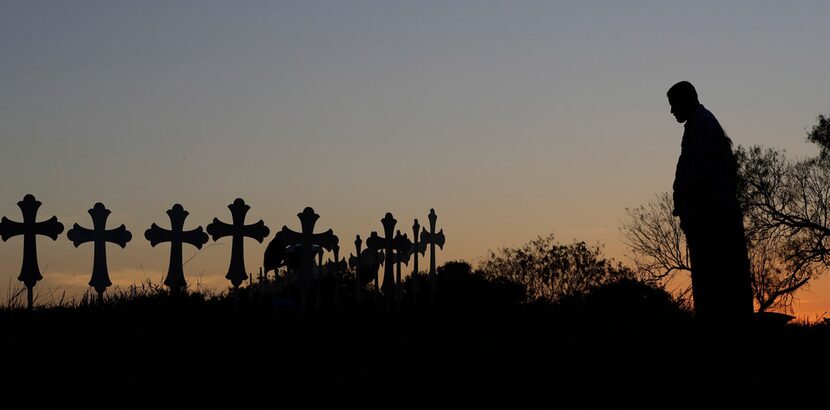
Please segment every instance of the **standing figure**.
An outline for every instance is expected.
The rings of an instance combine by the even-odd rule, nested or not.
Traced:
[[[732,149],[732,144],[714,115],[699,103],[697,92],[691,83],[683,81],[670,88],[667,94],[672,113],[680,124],[685,122],[680,154],[673,186],[674,215],[679,217],[688,245],[691,263],[692,288],[696,316],[705,320],[739,321],[748,320],[753,312],[753,303],[747,246],[744,234],[743,217],[737,198],[737,164]]]

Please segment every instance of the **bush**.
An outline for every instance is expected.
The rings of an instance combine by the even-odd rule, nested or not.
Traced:
[[[583,296],[596,287],[626,278],[634,279],[634,272],[619,263],[604,258],[598,245],[590,246],[583,242],[575,242],[563,245],[556,241],[552,233],[546,237],[540,237],[518,248],[503,248],[495,252],[491,251],[481,267],[484,276],[492,280],[502,279],[522,285],[526,290],[528,302],[556,302],[563,298]]]
[[[635,313],[651,312],[668,313],[679,313],[683,311],[682,307],[676,301],[671,294],[662,288],[648,282],[627,278],[605,284],[594,289],[585,296],[585,305],[593,309],[608,311],[617,311]]]

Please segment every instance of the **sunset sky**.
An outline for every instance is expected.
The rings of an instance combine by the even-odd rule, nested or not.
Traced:
[[[143,233],[153,222],[169,228],[166,210],[180,202],[190,213],[185,228],[207,225],[215,217],[230,222],[227,205],[240,196],[252,207],[247,221],[264,220],[274,233],[283,225],[299,230],[298,212],[310,205],[319,213],[318,230],[333,228],[348,255],[355,235],[381,229],[380,220],[388,210],[394,214],[402,231],[410,234],[414,217],[425,225],[430,207],[435,209],[448,240],[438,262],[461,258],[475,263],[491,249],[519,244],[553,231],[562,242],[574,239],[603,243],[607,255],[628,263],[618,228],[627,208],[636,206],[671,188],[683,128],[670,114],[664,92],[676,81],[690,80],[736,144],[775,146],[796,157],[814,153],[805,136],[818,114],[830,112],[830,28],[824,1],[559,1],[72,1],[5,1],[0,4],[0,215],[21,220],[16,203],[30,192],[43,202],[38,220],[56,215],[68,230],[75,222],[92,227],[86,211],[98,200],[111,209],[110,228],[125,223],[134,236],[125,250],[110,244],[108,256],[112,281],[121,286],[150,279],[159,283],[167,266],[169,245],[150,246]],[[56,241],[38,238],[39,260],[45,278],[36,288],[39,304],[81,293],[86,287],[92,262],[92,244],[74,248],[64,234]],[[189,283],[223,289],[230,250],[229,237],[204,250],[184,267]],[[22,238],[0,243],[0,303],[18,286]],[[801,293],[797,314],[813,318],[830,309],[830,276]],[[267,242],[245,241],[248,270],[256,271]],[[196,249],[185,247],[185,258],[195,255]]]

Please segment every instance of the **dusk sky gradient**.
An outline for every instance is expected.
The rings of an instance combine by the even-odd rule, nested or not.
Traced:
[[[0,5],[0,215],[21,220],[16,203],[30,192],[43,202],[39,221],[56,214],[67,230],[76,222],[91,228],[87,210],[98,200],[112,210],[109,227],[126,224],[134,238],[125,250],[110,244],[108,256],[112,281],[121,286],[150,279],[160,283],[170,246],[151,247],[142,234],[153,222],[169,228],[166,210],[178,201],[191,213],[184,227],[206,226],[214,217],[230,222],[227,205],[240,196],[252,207],[247,221],[264,220],[274,233],[284,225],[299,230],[298,212],[310,205],[320,214],[318,230],[333,228],[347,257],[355,236],[382,230],[380,220],[388,210],[399,220],[399,228],[410,235],[413,217],[426,225],[429,208],[435,208],[448,242],[438,261],[465,259],[475,264],[489,249],[520,244],[553,231],[562,242],[574,239],[603,243],[607,255],[628,263],[618,228],[627,208],[643,204],[671,187],[683,129],[670,114],[664,92],[677,81],[690,80],[736,144],[775,146],[796,157],[814,153],[805,136],[818,114],[830,112],[830,28],[825,1],[586,1],[576,2],[530,1],[4,1]],[[35,289],[40,304],[85,290],[92,264],[92,244],[74,248],[64,233],[59,240],[37,239],[44,279]],[[224,290],[231,240],[227,237],[203,251],[184,267],[188,282]],[[18,287],[22,238],[0,243],[0,298]],[[799,315],[813,316],[830,310],[830,277],[824,277],[800,295]],[[265,243],[246,240],[246,263],[252,272],[260,266]],[[185,259],[197,251],[185,246]]]

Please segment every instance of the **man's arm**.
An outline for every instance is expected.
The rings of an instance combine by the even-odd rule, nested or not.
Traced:
[[[681,146],[681,154],[678,160],[673,187],[674,210],[673,215],[684,217],[692,215],[698,211],[700,201],[704,199],[702,195],[706,177],[704,168],[706,164],[701,151],[701,136],[699,127],[695,124],[687,124],[685,129]]]

